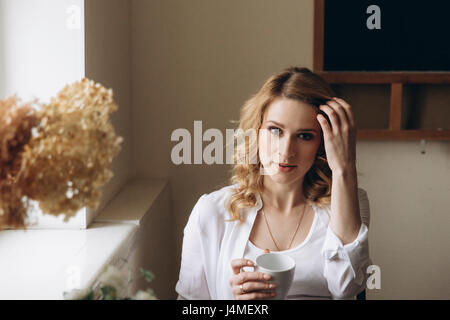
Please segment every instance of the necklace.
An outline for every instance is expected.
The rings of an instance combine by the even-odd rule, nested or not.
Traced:
[[[301,215],[297,225],[296,229],[294,233],[287,249],[286,250],[290,249],[292,245],[294,239],[298,231],[299,227],[304,215],[306,207],[306,203],[304,206],[302,215]],[[274,238],[272,233],[267,219],[263,209],[262,208],[262,212],[268,229],[270,235],[278,251],[281,251]]]

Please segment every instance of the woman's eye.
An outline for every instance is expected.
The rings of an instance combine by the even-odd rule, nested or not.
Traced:
[[[275,127],[270,127],[268,128],[271,133],[278,135],[282,132],[281,131],[279,128]]]
[[[306,133],[302,133],[298,135],[298,137],[304,140],[311,140],[315,137],[311,134]]]

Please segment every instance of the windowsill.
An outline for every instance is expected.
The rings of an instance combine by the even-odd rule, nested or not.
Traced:
[[[136,237],[139,226],[145,215],[149,213],[152,206],[168,182],[166,180],[135,180],[128,183],[97,217],[87,230],[8,230],[0,231],[0,299],[63,299],[63,293],[78,283],[80,289],[91,287],[107,264],[116,264],[120,258],[127,258],[131,253],[136,245]]]
[[[138,225],[140,225],[143,219],[149,210],[160,195],[167,183],[167,180],[161,179],[137,179],[130,182],[120,191],[118,195],[114,197],[108,205],[94,220],[94,222],[125,223],[132,223]]]

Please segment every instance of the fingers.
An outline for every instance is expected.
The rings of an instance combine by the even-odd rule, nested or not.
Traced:
[[[326,140],[330,139],[332,135],[332,131],[330,126],[328,122],[323,115],[319,114],[317,115],[317,119],[322,128],[324,139]]]
[[[336,97],[334,98],[345,110],[346,114],[349,121],[349,124],[354,127],[355,125],[355,123],[353,115],[351,108],[351,106],[344,100]]]
[[[266,281],[271,279],[270,275],[259,272],[243,272],[233,276],[230,280],[230,285],[232,289],[232,292],[236,299],[241,300],[264,299],[276,296],[274,290],[276,286],[273,282]]]
[[[232,292],[236,299],[241,300],[264,299],[270,298],[276,295],[274,291],[273,291],[276,286],[273,282],[266,282],[271,279],[270,275],[259,272],[241,272],[242,267],[250,267],[254,266],[253,261],[243,258],[241,259],[235,259],[231,261],[231,265],[234,275],[230,280],[230,285],[232,289]]]
[[[330,120],[331,124],[331,132],[335,135],[339,134],[341,131],[348,132],[348,130],[354,127],[354,121],[350,106],[343,100],[337,98],[333,98],[333,100],[327,101],[327,105],[321,105],[319,109],[327,114]],[[318,116],[317,118],[322,126],[323,121],[320,121],[321,117]]]
[[[270,280],[271,276],[267,274],[265,274],[261,272],[242,272],[230,278],[230,285],[233,286],[242,284],[246,282],[253,281],[265,281]]]
[[[329,100],[326,105],[322,105],[320,106],[320,110],[321,110],[327,114],[329,119],[330,119],[332,132],[334,135],[338,135],[340,131],[340,128],[342,121],[340,118],[341,116],[335,109],[330,106],[333,105]]]
[[[231,266],[234,274],[238,274],[241,272],[241,268],[245,267],[246,266],[250,267],[255,265],[254,264],[253,261],[243,258],[239,259],[235,259],[231,261]]]
[[[237,296],[238,295],[243,295],[253,293],[272,293],[276,286],[274,283],[266,282],[250,282],[250,281],[239,285],[235,285],[232,287],[232,291],[233,295]],[[242,289],[241,291],[241,287],[242,285]]]

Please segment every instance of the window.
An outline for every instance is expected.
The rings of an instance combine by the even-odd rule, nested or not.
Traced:
[[[20,0],[0,0],[0,99],[16,93],[23,100],[28,101],[38,97],[40,102],[46,102],[68,83],[80,80],[85,76],[84,59],[84,0],[42,0],[38,1]],[[34,210],[30,213],[31,221],[40,221],[35,227],[85,228],[87,224],[87,209],[82,209],[76,217],[64,224],[62,216],[56,217],[48,215],[44,215],[36,205]]]

